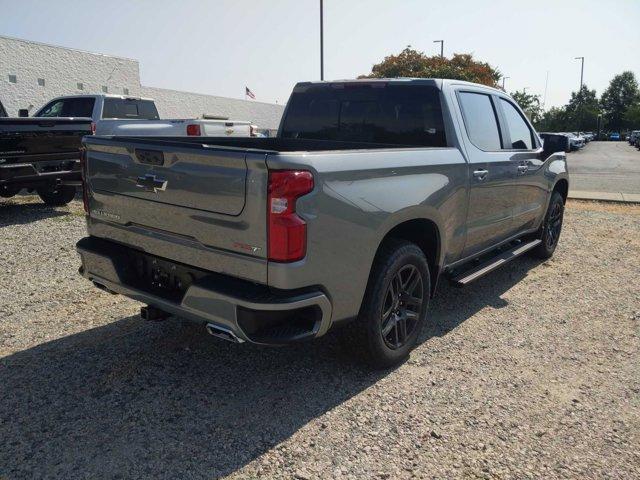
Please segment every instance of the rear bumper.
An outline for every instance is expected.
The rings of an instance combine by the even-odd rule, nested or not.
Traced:
[[[219,274],[205,271],[159,258],[117,243],[94,237],[86,237],[78,242],[77,246],[82,262],[80,273],[100,287],[114,293],[118,293],[178,317],[205,324],[213,324],[231,332],[242,341],[273,345],[290,343],[320,336],[328,331],[331,321],[331,303],[325,294],[318,289],[306,289],[291,291],[277,291],[264,286]],[[175,272],[176,278],[191,278],[180,293],[159,290],[133,272],[135,263],[140,259],[150,265]],[[166,282],[175,284],[175,278]]]
[[[18,185],[24,188],[30,187],[34,187],[57,182],[67,183],[65,182],[76,183],[81,182],[81,173],[79,160],[61,160],[59,161],[48,161],[41,164],[35,163],[19,163],[0,165],[0,185]]]

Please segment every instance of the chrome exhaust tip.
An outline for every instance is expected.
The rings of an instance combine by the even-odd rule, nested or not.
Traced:
[[[234,343],[242,343],[245,341],[238,337],[234,332],[229,329],[212,323],[206,324],[206,329],[209,334],[215,337]]]

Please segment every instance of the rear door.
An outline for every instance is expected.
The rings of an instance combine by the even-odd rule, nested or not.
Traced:
[[[455,90],[457,100],[464,126],[462,134],[469,161],[469,203],[467,221],[467,237],[463,253],[464,257],[477,254],[508,238],[513,232],[513,217],[512,198],[514,194],[516,174],[516,166],[510,159],[511,155],[502,149],[504,133],[501,127],[496,103],[498,98],[490,91],[476,90],[462,87]]]

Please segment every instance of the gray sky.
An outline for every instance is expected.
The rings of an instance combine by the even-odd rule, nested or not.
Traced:
[[[104,0],[0,0],[0,34],[96,52],[134,58],[140,61],[142,83],[146,85],[242,98],[247,84],[261,101],[285,103],[294,82],[319,79],[319,0],[132,0],[126,1]],[[445,39],[445,55],[468,52],[498,68],[507,77],[507,91],[528,87],[529,92],[543,95],[547,70],[549,78],[546,106],[564,104],[579,84],[580,64],[574,57],[585,56],[585,83],[600,94],[613,75],[629,69],[640,77],[640,0],[438,0],[325,0],[325,79],[351,78],[370,72],[371,66],[408,45],[431,54],[440,52],[435,39]]]

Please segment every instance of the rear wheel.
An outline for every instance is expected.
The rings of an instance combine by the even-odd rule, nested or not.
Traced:
[[[0,186],[0,197],[5,198],[10,198],[16,195],[21,189],[21,188],[9,185],[2,185],[4,186]]]
[[[428,263],[422,250],[414,244],[403,240],[392,240],[385,243],[375,261],[361,310],[357,320],[353,326],[356,337],[362,352],[369,363],[378,368],[387,368],[398,364],[405,360],[415,345],[426,319],[430,290],[430,277]]]
[[[45,204],[52,206],[62,206],[68,204],[75,197],[76,189],[74,186],[61,186],[53,187],[44,187],[37,189],[37,193]]]
[[[552,195],[546,215],[541,228],[540,238],[543,242],[531,252],[538,258],[545,259],[550,258],[553,254],[557,246],[559,239],[562,227],[564,208],[564,201],[562,195],[555,190]]]

